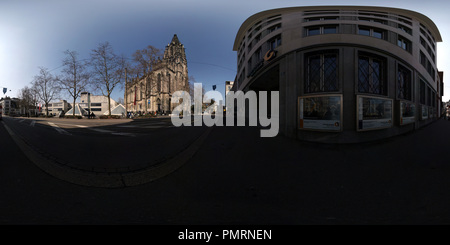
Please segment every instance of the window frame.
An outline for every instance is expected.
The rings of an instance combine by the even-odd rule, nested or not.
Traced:
[[[397,68],[396,91],[397,89],[396,97],[397,99],[411,102],[414,101],[413,80],[413,74],[412,70],[401,64],[397,64]],[[408,73],[409,81],[403,82],[408,84],[406,85],[408,86],[400,86],[400,83],[399,78],[401,70]],[[406,89],[402,89],[399,87],[407,87],[406,90],[407,95],[403,92],[403,96],[400,96],[401,91],[406,91],[404,90]]]
[[[404,26],[406,25],[398,24],[397,27],[398,25],[398,29],[412,36],[412,29],[408,27]]]
[[[373,37],[382,40],[386,40],[387,38],[387,31],[381,28],[374,27],[370,26],[359,25],[358,28],[358,35],[367,36]],[[361,30],[368,31],[369,31],[369,35],[363,34],[362,35]],[[375,32],[376,34],[378,31],[381,35],[381,37],[379,37],[375,36]]]
[[[311,26],[305,27],[306,31],[306,37],[313,36],[322,35],[335,34],[339,34],[339,25],[337,24],[326,24],[328,25]],[[332,27],[336,30],[335,31],[334,33],[325,33],[325,29]],[[318,30],[318,33],[316,34],[310,34],[311,29],[312,30]]]
[[[339,72],[339,49],[331,49],[329,50],[323,50],[312,52],[305,54],[305,61],[304,88],[304,94],[325,93],[336,93],[341,91]],[[335,62],[334,74],[335,80],[335,90],[327,89],[333,86],[329,84],[328,88],[325,85],[326,71],[325,65],[327,56],[334,56]],[[318,56],[320,60],[318,69],[319,75],[319,88],[312,91],[311,88],[311,58]]]
[[[358,94],[369,95],[383,96],[387,97],[389,95],[389,91],[387,77],[387,58],[376,54],[360,51],[357,54],[357,64],[356,75],[357,81],[355,85],[356,87],[356,91]],[[360,86],[361,88],[361,68],[360,61],[362,57],[368,59],[368,70],[367,74],[368,80],[368,91],[361,91]],[[380,72],[378,84],[379,84],[377,89],[381,91],[377,93],[370,91],[373,86],[374,82],[373,80],[374,68],[373,66],[374,60],[379,61],[380,65],[379,64]]]
[[[309,17],[304,19],[304,22],[308,22],[321,21],[328,21],[339,20],[339,16],[322,16],[320,17]]]
[[[426,91],[427,83],[425,79],[421,78],[419,80],[419,104],[424,105],[426,105]]]
[[[268,40],[267,43],[269,47],[270,50],[274,50],[280,46],[282,45],[282,41],[281,34],[280,34],[278,35],[277,35]]]
[[[406,51],[410,53],[412,52],[412,42],[408,39],[403,36],[399,35],[398,34],[397,41],[397,46]]]

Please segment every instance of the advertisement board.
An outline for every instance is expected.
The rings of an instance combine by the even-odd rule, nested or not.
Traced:
[[[358,113],[357,114],[357,130],[359,131],[380,129],[392,127],[392,112],[393,106],[392,99],[388,99],[384,98],[367,96],[357,96],[358,105],[357,106]]]
[[[428,114],[429,114],[428,110],[428,106],[424,105],[422,105],[421,108],[421,120],[425,120],[428,119]]]
[[[331,131],[338,132],[342,130],[342,95],[321,95],[319,96],[307,96],[299,97],[298,101],[299,115],[299,129],[322,131]]]
[[[416,122],[415,121],[415,104],[411,103],[412,102],[401,101],[400,104],[400,125],[404,125],[412,123]]]

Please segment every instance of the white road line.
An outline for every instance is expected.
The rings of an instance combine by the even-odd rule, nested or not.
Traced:
[[[131,133],[111,133],[114,135],[129,136],[134,137],[137,136]]]
[[[34,121],[31,121],[30,126],[33,127],[35,126],[36,121],[32,120]]]
[[[165,127],[173,125],[169,123],[152,123],[154,124],[150,124],[134,125],[123,125],[117,126],[115,127],[128,128],[158,128]]]
[[[113,135],[130,136],[135,137],[135,135],[131,133],[116,132],[108,130],[101,129],[95,128],[90,128],[85,126],[81,126],[84,127],[90,130],[103,133],[109,133]],[[76,126],[80,126],[82,125],[78,125]]]
[[[65,125],[75,126],[76,127],[89,129],[89,130],[98,132],[103,133],[108,133],[114,135],[128,136],[135,137],[136,135],[132,133],[127,133],[117,132],[109,130],[94,128],[92,128],[88,126],[82,125],[64,124]],[[56,125],[53,123],[49,122],[49,124],[59,131],[60,130],[65,132],[70,135],[68,132],[60,128]]]
[[[23,119],[18,122],[21,123],[25,121],[24,119]]]
[[[116,133],[113,131],[100,129],[94,128],[88,128],[89,130],[105,133]]]
[[[133,125],[121,125],[119,126],[115,126],[117,127],[130,128],[134,128],[139,126]]]
[[[70,135],[71,135],[70,133],[65,130],[61,128],[55,124],[51,122],[49,122],[47,123],[51,126],[61,134]]]

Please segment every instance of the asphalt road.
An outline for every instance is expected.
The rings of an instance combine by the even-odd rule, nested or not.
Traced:
[[[206,127],[174,127],[168,117],[136,120],[125,119],[109,120],[87,120],[51,118],[47,119],[19,118],[5,117],[4,121],[17,135],[36,150],[63,164],[76,169],[101,173],[110,173],[139,170],[157,164],[178,153],[183,149],[187,147],[205,131]]]
[[[267,225],[276,224],[296,225],[307,224],[450,224],[450,168],[447,151],[449,147],[450,121],[440,120],[416,132],[379,142],[353,145],[326,145],[306,143],[281,137],[260,139],[258,127],[215,127],[194,156],[175,172],[149,183],[125,188],[94,188],[68,183],[45,173],[26,158],[0,122],[0,136],[2,143],[0,149],[1,162],[0,167],[0,224],[143,224],[202,225],[221,224],[226,225],[253,224]],[[113,136],[122,139],[128,136]]]

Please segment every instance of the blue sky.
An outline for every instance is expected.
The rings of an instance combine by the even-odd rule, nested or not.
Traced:
[[[90,51],[102,42],[109,41],[117,53],[130,57],[135,50],[145,48],[148,44],[162,49],[170,42],[174,34],[177,34],[181,42],[185,45],[189,74],[202,83],[207,91],[211,89],[212,85],[217,85],[219,91],[223,93],[225,81],[234,80],[236,73],[236,53],[232,48],[236,34],[243,21],[255,13],[269,9],[294,6],[327,5],[365,5],[404,8],[422,13],[434,21],[440,30],[443,40],[437,47],[438,69],[444,72],[445,93],[444,100],[450,100],[450,70],[448,64],[450,60],[447,56],[450,51],[450,31],[447,27],[449,3],[445,1],[430,0],[426,1],[409,0],[385,1],[324,1],[286,0],[208,0],[89,0],[41,0],[37,1],[27,0],[0,0],[0,87],[8,87],[7,96],[17,96],[18,90],[30,84],[41,66],[49,68],[55,75],[61,71],[61,62],[64,57],[63,52],[68,49],[77,51],[81,58],[89,58]],[[113,100],[123,96],[123,91],[117,89],[113,94]],[[4,96],[2,91],[0,97]]]

